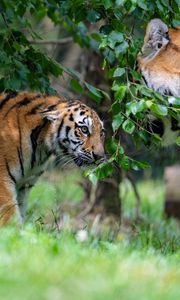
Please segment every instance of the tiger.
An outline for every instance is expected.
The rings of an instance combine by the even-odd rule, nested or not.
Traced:
[[[104,147],[104,130],[103,123],[97,113],[79,100],[67,100],[60,96],[56,96],[44,95],[39,93],[27,92],[18,92],[2,93],[0,96],[0,169],[1,173],[0,194],[0,225],[6,224],[13,216],[17,217],[20,223],[24,222],[27,206],[27,195],[36,182],[39,176],[47,169],[49,161],[53,154],[59,162],[64,157],[73,161],[79,168],[92,168],[105,161],[106,159]]]
[[[173,28],[168,29],[168,26],[164,22],[159,19],[152,19],[147,26],[145,35],[144,39],[144,43],[140,52],[137,58],[138,69],[141,74],[143,83],[152,89],[158,92],[163,96],[171,96],[180,97],[180,26]],[[179,133],[180,127],[179,121],[174,118],[166,118],[158,119],[155,117],[150,116],[149,124],[147,128],[150,132],[157,133],[162,137],[162,146],[173,144],[175,140]]]

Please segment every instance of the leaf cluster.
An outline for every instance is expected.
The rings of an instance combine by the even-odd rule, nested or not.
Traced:
[[[124,169],[131,167],[137,170],[146,167],[146,163],[134,161],[125,155],[124,151],[119,142],[119,129],[131,135],[137,147],[142,141],[145,145],[161,143],[159,136],[151,134],[144,128],[149,112],[160,118],[169,117],[179,119],[180,99],[172,97],[163,97],[141,84],[140,76],[135,67],[136,56],[142,44],[142,38],[147,22],[154,17],[162,18],[170,27],[180,25],[180,0],[91,0],[64,0],[60,1],[50,0],[8,0],[1,0],[0,5],[0,91],[18,90],[28,88],[38,90],[45,93],[54,93],[49,80],[50,76],[60,76],[65,72],[71,76],[70,87],[77,93],[81,94],[86,90],[89,96],[99,104],[104,96],[112,100],[109,106],[112,116],[112,126],[114,134],[107,147],[111,157],[107,164],[114,162]],[[45,16],[51,19],[56,26],[61,25],[81,47],[86,47],[100,55],[103,61],[102,67],[111,85],[111,94],[109,95],[100,89],[91,85],[87,82],[81,80],[81,76],[77,71],[63,67],[55,62],[29,42],[29,38],[40,38],[32,27],[31,20],[36,19],[39,23]],[[110,172],[104,164],[97,169],[97,176],[100,178]],[[179,144],[179,138],[176,143]]]

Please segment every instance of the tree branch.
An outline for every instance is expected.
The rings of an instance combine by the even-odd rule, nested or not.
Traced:
[[[59,40],[29,40],[29,43],[33,44],[37,44],[42,45],[49,44],[53,45],[53,44],[57,45],[61,45],[65,44],[70,43],[73,41],[72,37],[65,37],[67,38],[63,38]]]

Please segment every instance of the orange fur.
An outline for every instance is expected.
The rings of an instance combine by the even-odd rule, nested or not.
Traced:
[[[46,169],[48,161],[51,155],[55,153],[58,157],[71,156],[79,166],[95,164],[98,158],[104,159],[104,152],[102,128],[102,123],[96,113],[91,109],[79,101],[66,101],[62,98],[58,96],[47,96],[39,94],[24,92],[19,93],[1,94],[0,97],[0,169],[1,173],[0,194],[0,224],[6,223],[15,212],[19,212],[20,218],[24,218],[26,203],[26,193],[29,189],[36,181],[39,175]],[[88,127],[89,132],[88,135],[82,133],[82,126]]]
[[[168,29],[166,25],[162,21],[158,19],[153,19],[148,25],[146,30],[146,34],[144,39],[144,43],[141,52],[138,56],[138,66],[144,80],[147,85],[151,88],[159,92],[163,95],[167,95],[180,96],[180,26],[175,29]]]

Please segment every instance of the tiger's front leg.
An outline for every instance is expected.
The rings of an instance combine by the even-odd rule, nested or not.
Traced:
[[[16,192],[15,187],[12,183],[7,181],[1,182],[0,187],[0,226],[5,224],[14,216],[18,215],[21,222],[21,219],[18,206],[16,199]]]
[[[19,208],[19,210],[22,222],[24,222],[24,220],[27,208],[27,200],[31,186],[30,185],[26,185],[22,187],[17,191],[17,201]]]

